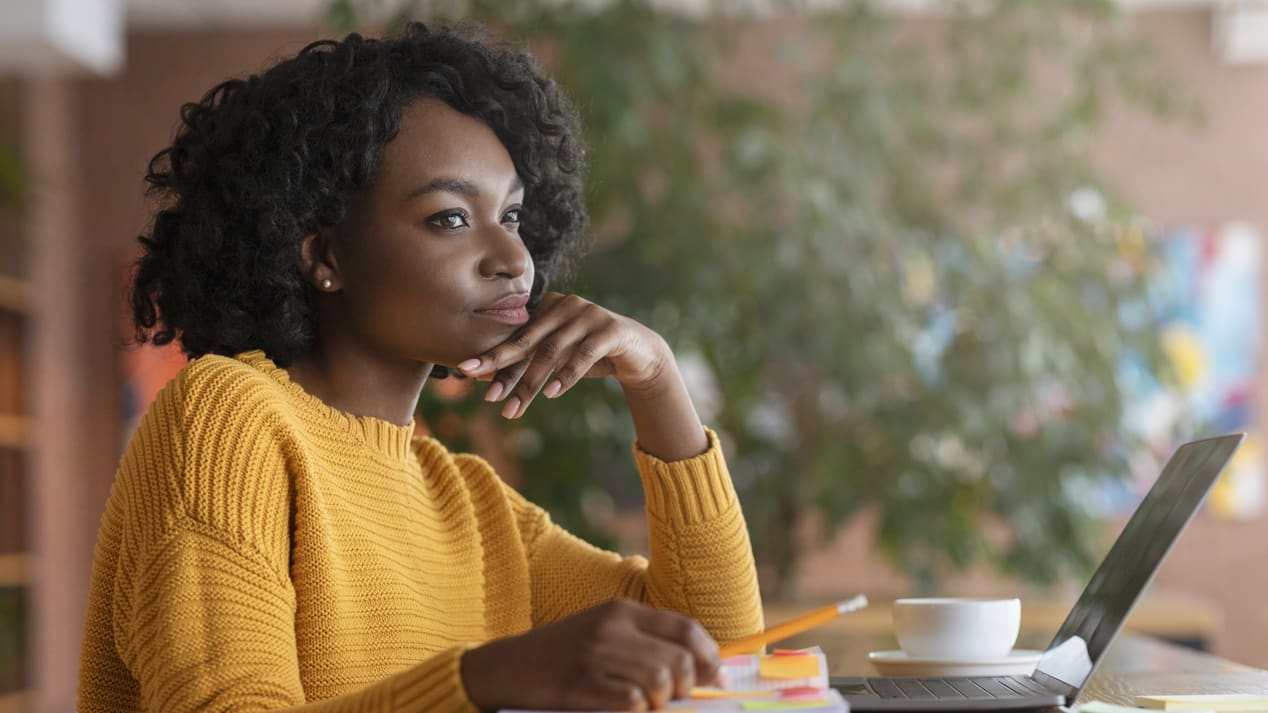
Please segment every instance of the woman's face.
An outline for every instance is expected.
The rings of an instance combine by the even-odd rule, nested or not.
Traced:
[[[321,324],[320,331],[351,331],[362,343],[387,358],[453,366],[506,340],[529,317],[524,307],[534,276],[532,260],[518,233],[523,187],[508,152],[488,126],[436,99],[417,100],[403,110],[399,135],[387,145],[372,183],[351,201],[350,210],[333,243],[338,269],[338,324]]]

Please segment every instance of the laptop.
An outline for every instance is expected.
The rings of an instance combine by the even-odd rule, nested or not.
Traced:
[[[853,711],[888,710],[926,711],[993,710],[1072,705],[1177,538],[1204,501],[1218,477],[1245,437],[1243,432],[1185,443],[1176,451],[1103,560],[1031,674],[1027,676],[928,678],[922,677],[833,677],[830,684],[843,695]]]

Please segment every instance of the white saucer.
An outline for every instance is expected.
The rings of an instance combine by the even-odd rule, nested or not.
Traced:
[[[901,650],[869,652],[868,659],[881,676],[980,676],[1025,675],[1032,673],[1043,652],[1035,650],[1015,649],[1004,658],[982,661],[941,660],[911,657]]]

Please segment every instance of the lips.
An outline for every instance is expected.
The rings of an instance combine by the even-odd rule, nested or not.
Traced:
[[[479,309],[476,311],[488,311],[511,310],[525,307],[529,300],[529,293],[515,293],[503,297],[495,302]]]
[[[506,296],[487,306],[477,309],[476,313],[502,323],[513,325],[519,325],[528,321],[529,317],[526,305],[530,296],[526,293],[518,293]]]

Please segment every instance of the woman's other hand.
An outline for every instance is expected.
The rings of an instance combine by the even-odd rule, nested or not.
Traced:
[[[671,699],[686,697],[693,686],[714,684],[719,668],[718,646],[697,622],[680,614],[624,600],[614,600],[515,637],[496,640],[467,652],[462,659],[461,674],[469,699],[482,710],[509,708],[566,710],[619,710],[642,711],[661,708]]]

